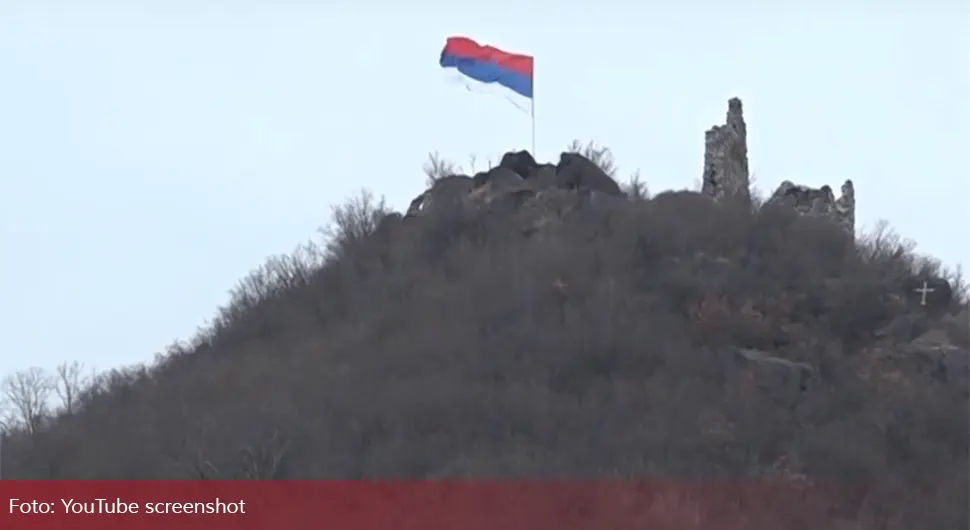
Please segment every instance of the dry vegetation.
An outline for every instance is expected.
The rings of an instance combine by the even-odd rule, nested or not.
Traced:
[[[275,257],[240,283],[213,321],[189,343],[174,346],[152,366],[112,371],[86,378],[78,365],[67,365],[53,378],[35,370],[9,377],[5,389],[13,411],[3,446],[3,478],[236,478],[277,479],[393,477],[629,477],[707,479],[796,479],[837,494],[827,509],[848,528],[967,528],[968,391],[966,374],[940,374],[915,360],[885,361],[899,354],[880,331],[903,320],[902,343],[938,321],[965,356],[968,339],[965,291],[959,290],[948,314],[930,317],[898,302],[899,282],[916,274],[947,275],[883,226],[852,248],[837,228],[778,210],[714,207],[680,191],[648,198],[642,184],[634,184],[639,199],[600,225],[594,239],[584,232],[557,238],[510,238],[469,218],[433,218],[393,237],[377,230],[387,208],[367,193],[335,209],[324,243],[305,245],[290,255]],[[737,348],[756,349],[815,367],[814,375],[796,386],[739,364],[729,353]],[[56,392],[64,406],[47,408]]]

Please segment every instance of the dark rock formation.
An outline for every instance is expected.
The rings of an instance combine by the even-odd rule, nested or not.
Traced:
[[[552,164],[540,164],[537,169],[535,176],[530,178],[530,184],[537,189],[546,189],[554,186],[556,181],[556,165]]]
[[[474,190],[470,190],[470,192],[477,195],[498,193],[504,190],[518,189],[526,186],[526,182],[521,175],[511,169],[501,165],[487,171],[476,174],[472,179]]]
[[[624,196],[618,184],[598,166],[587,158],[577,153],[564,152],[561,156],[556,172],[556,183],[558,187],[571,190],[586,189],[594,190],[614,196]]]
[[[528,151],[523,150],[521,151],[505,153],[499,163],[499,167],[510,169],[524,179],[529,179],[535,175],[539,167],[535,159]]]
[[[411,216],[420,214],[433,206],[442,207],[460,205],[474,186],[474,178],[462,175],[450,175],[435,180],[434,185],[410,202],[406,215]]]
[[[952,288],[946,280],[936,277],[914,277],[902,282],[901,290],[911,307],[933,314],[941,314],[948,309],[953,297]]]
[[[392,237],[394,232],[402,223],[403,217],[400,213],[395,212],[391,212],[380,219],[374,232],[375,238],[382,242],[387,241]]]
[[[469,215],[490,214],[510,215],[525,234],[535,234],[538,230],[555,225],[555,221],[579,209],[588,210],[613,211],[629,203],[616,182],[590,160],[576,153],[563,153],[558,165],[536,163],[531,154],[526,151],[505,153],[499,166],[478,173],[473,177],[451,176],[438,179],[431,188],[414,199],[408,209],[406,218],[421,216],[445,206],[456,206],[464,209]]]
[[[733,350],[735,354],[735,360],[741,368],[745,369],[761,388],[769,393],[774,402],[783,404],[788,407],[796,406],[803,392],[807,390],[811,382],[817,375],[817,368],[808,363],[796,361],[774,356],[764,351],[747,348],[738,348]]]

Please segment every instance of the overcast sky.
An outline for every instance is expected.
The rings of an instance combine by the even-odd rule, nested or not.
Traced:
[[[102,369],[149,360],[176,339],[188,339],[227,299],[227,290],[270,255],[291,250],[327,221],[329,208],[367,186],[400,208],[423,189],[422,163],[433,150],[463,162],[474,153],[480,162],[529,145],[529,117],[500,97],[472,93],[446,79],[436,62],[446,36],[457,34],[536,57],[538,157],[553,160],[573,137],[611,146],[624,174],[639,169],[653,191],[694,186],[702,172],[703,130],[724,120],[727,99],[736,95],[744,101],[752,172],[766,191],[784,180],[837,189],[847,177],[855,181],[860,226],[887,218],[897,230],[949,265],[970,264],[967,228],[966,154],[970,139],[970,24],[965,1],[883,2],[657,2],[496,0],[488,3],[345,1],[312,2],[318,7],[271,1],[5,0],[0,7],[0,319],[4,340],[0,374],[72,359]]]

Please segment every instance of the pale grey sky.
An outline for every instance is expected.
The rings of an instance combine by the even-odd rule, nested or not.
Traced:
[[[471,154],[497,158],[505,149],[529,147],[529,118],[502,98],[470,93],[444,79],[436,60],[446,37],[455,33],[535,57],[539,158],[553,159],[573,137],[611,146],[624,173],[639,169],[653,191],[694,186],[701,172],[704,129],[723,120],[728,97],[742,97],[749,129],[751,166],[763,190],[787,179],[816,186],[854,179],[862,226],[883,218],[949,265],[969,264],[965,154],[970,143],[970,10],[959,0],[867,2],[726,2],[496,1],[485,3],[342,1],[315,2],[316,6],[261,1],[6,0],[0,7],[0,321],[4,342],[0,373],[75,359],[102,369],[149,360],[175,339],[187,339],[227,298],[228,289],[269,255],[290,250],[328,220],[329,208],[366,186],[402,208],[423,186],[422,164],[430,150],[464,161]]]

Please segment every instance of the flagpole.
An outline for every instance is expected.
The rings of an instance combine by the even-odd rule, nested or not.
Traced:
[[[531,105],[531,135],[532,151],[533,157],[537,157],[538,155],[536,151],[536,130],[535,111],[534,94]]]
[[[532,98],[530,98],[531,130],[532,154],[534,158],[539,156],[536,150],[536,131],[535,108],[534,72],[534,65],[535,61],[533,57],[532,93]]]

